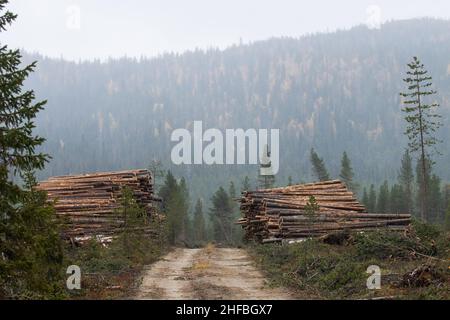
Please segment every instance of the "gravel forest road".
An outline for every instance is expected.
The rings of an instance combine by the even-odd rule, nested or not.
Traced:
[[[267,285],[267,281],[259,270],[255,267],[254,263],[245,250],[234,248],[223,248],[207,247],[199,249],[193,249],[177,248],[155,263],[149,266],[144,270],[141,284],[137,292],[136,299],[157,299],[172,300],[185,299],[204,300],[208,299],[217,300],[227,299],[234,300],[240,300],[253,299],[257,300],[278,299],[295,299],[287,290],[280,288],[272,288]]]

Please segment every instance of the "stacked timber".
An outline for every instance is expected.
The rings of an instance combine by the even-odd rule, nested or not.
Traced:
[[[144,208],[149,216],[153,213],[154,201],[160,200],[154,195],[152,174],[147,170],[130,170],[128,171],[106,172],[87,174],[53,177],[38,184],[37,189],[47,192],[49,202],[54,203],[55,210],[63,225],[63,234],[66,238],[77,239],[81,241],[95,237],[102,237],[109,239],[123,226],[123,218],[118,211],[121,206],[121,199],[123,188],[127,187],[132,191],[135,201]]]
[[[360,231],[379,227],[401,230],[410,224],[411,218],[410,214],[379,214],[367,213],[366,208],[358,202],[353,193],[339,180],[329,181],[253,191],[244,191],[240,200],[240,207],[243,217],[236,222],[244,227],[246,239],[252,239],[262,242],[268,242],[281,241],[285,239],[294,239],[323,236],[335,232],[347,230]],[[318,206],[314,210],[308,209],[307,205],[310,200],[314,196]]]

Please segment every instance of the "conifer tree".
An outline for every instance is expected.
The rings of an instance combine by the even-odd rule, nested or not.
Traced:
[[[372,213],[376,211],[377,195],[376,196],[375,186],[372,184],[370,187],[369,195],[369,199],[367,209],[370,212],[368,213]]]
[[[399,213],[404,213],[407,211],[403,211],[403,194],[404,194],[402,186],[398,185],[399,184],[394,184],[391,188],[391,189],[389,197],[389,213],[394,213],[401,214]]]
[[[168,170],[165,177],[165,180],[159,191],[158,195],[163,199],[162,208],[165,209],[170,199],[172,193],[176,191],[178,187],[178,184],[174,176],[170,170]]]
[[[366,208],[367,211],[369,208],[369,204],[370,204],[368,192],[367,193],[367,188],[365,187],[364,186],[363,191],[362,203]]]
[[[22,56],[18,50],[10,50],[4,43],[0,43],[0,296],[7,297],[21,297],[25,292],[33,294],[35,298],[51,297],[56,294],[55,280],[57,279],[62,263],[61,243],[58,228],[55,222],[53,208],[46,204],[46,195],[33,189],[36,183],[33,172],[44,168],[45,163],[49,160],[49,155],[35,151],[45,140],[41,137],[37,136],[33,133],[35,116],[43,109],[46,101],[36,102],[33,90],[23,90],[24,83],[36,66],[36,62],[22,67]],[[0,0],[0,34],[6,31],[7,27],[16,19],[16,15],[6,10],[7,0]],[[24,187],[16,183],[18,176],[26,182]]]
[[[313,169],[313,173],[316,178],[320,181],[325,181],[330,180],[330,177],[324,163],[323,159],[319,157],[317,153],[315,152],[313,148],[312,147],[310,154],[310,159]]]
[[[229,196],[222,186],[214,194],[211,199],[212,205],[213,205],[210,211],[211,216],[211,220],[213,224],[214,238],[218,242],[226,244],[231,244],[233,241],[232,237],[233,219],[233,212],[231,207],[230,202]]]
[[[171,172],[172,171],[167,171],[166,178],[164,184],[161,188],[159,194],[163,201],[162,210],[166,217],[166,223],[167,227],[168,239],[171,244],[176,244],[178,243],[188,245],[190,234],[189,203],[189,194],[185,179],[182,178],[179,184]]]
[[[357,184],[353,181],[354,175],[353,170],[351,166],[351,162],[346,152],[344,151],[341,161],[341,167],[340,178],[351,191],[356,192],[357,190]]]
[[[189,243],[192,237],[192,229],[191,220],[189,215],[190,201],[190,197],[189,192],[186,181],[184,177],[182,177],[179,184],[179,189],[182,201],[181,202],[180,214],[182,222],[182,227],[179,239],[186,244],[190,244]]]
[[[378,213],[387,213],[389,208],[389,197],[390,197],[389,193],[389,189],[388,182],[386,181],[380,186],[379,193],[377,203],[377,207],[376,209]]]
[[[200,198],[198,199],[195,206],[193,218],[193,241],[195,245],[202,245],[206,240],[206,228],[204,215],[203,210],[203,203]]]
[[[399,94],[403,97],[404,108],[402,110],[405,114],[405,118],[407,125],[405,133],[409,140],[409,150],[413,153],[417,153],[420,165],[420,169],[419,173],[423,182],[419,187],[420,213],[421,220],[427,221],[426,205],[428,194],[428,180],[430,176],[430,170],[433,163],[431,156],[433,152],[437,152],[436,145],[439,142],[435,136],[435,132],[441,125],[439,120],[441,116],[435,112],[439,104],[433,101],[429,102],[437,92],[432,89],[432,77],[428,75],[428,72],[417,57],[413,57],[413,61],[408,64],[407,76],[404,80],[407,86],[408,92]]]

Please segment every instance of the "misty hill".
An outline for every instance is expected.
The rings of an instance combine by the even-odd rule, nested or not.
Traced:
[[[332,174],[337,177],[342,153],[346,149],[351,159],[359,181],[364,184],[395,178],[406,142],[402,134],[405,125],[401,111],[399,92],[404,90],[403,80],[407,64],[415,54],[419,56],[433,76],[445,124],[439,135],[447,138],[441,149],[444,155],[438,159],[437,171],[444,180],[450,180],[450,129],[448,122],[450,110],[450,21],[426,20],[391,21],[375,31],[362,26],[346,31],[306,36],[297,39],[279,38],[231,47],[225,50],[194,51],[181,54],[167,54],[151,59],[125,59],[76,63],[26,54],[26,60],[38,59],[38,70],[27,83],[41,97],[49,100],[46,110],[41,113],[37,123],[39,133],[47,138],[44,150],[54,157],[41,176],[55,175],[88,171],[146,167],[153,158],[160,159],[169,167],[171,150],[170,133],[177,128],[191,128],[193,120],[203,120],[204,128],[280,128],[281,159],[278,183],[284,185],[291,174],[295,182],[310,180],[309,150],[313,146],[324,159]],[[194,192],[210,191],[219,184],[227,184],[230,179],[240,181],[245,174],[256,176],[257,166],[224,166],[202,169],[197,166],[173,168],[188,177],[196,187]]]

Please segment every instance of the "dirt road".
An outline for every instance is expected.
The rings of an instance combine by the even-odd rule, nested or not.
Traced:
[[[142,283],[137,293],[137,299],[212,299],[218,300],[223,299],[290,299],[294,298],[284,289],[269,288],[263,275],[256,269],[252,260],[244,249],[206,247],[201,249],[183,249],[179,248],[171,252],[161,260],[150,266],[144,271]]]

